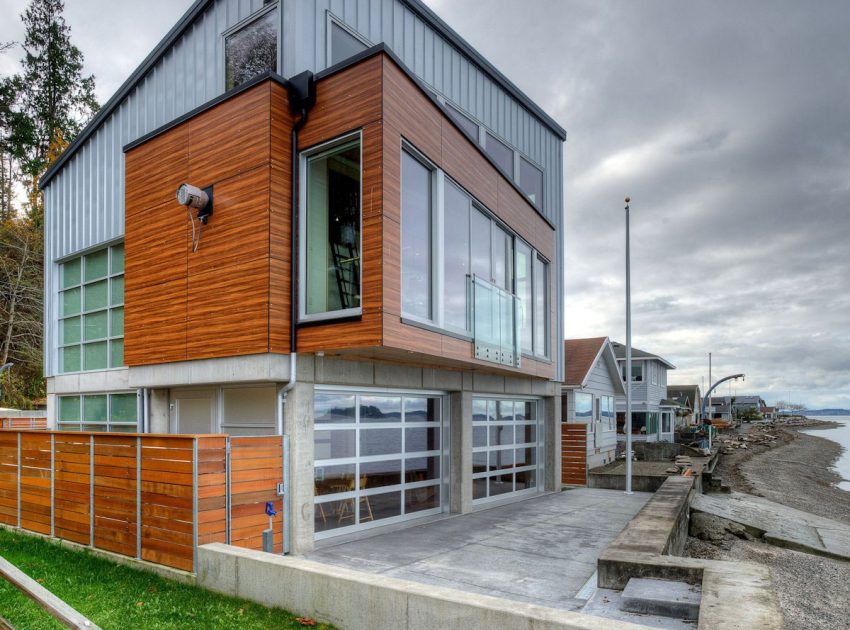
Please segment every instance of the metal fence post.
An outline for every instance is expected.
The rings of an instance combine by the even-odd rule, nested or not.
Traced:
[[[193,456],[192,477],[193,495],[192,499],[193,521],[193,572],[197,573],[198,543],[198,452],[198,439],[196,435],[193,439]]]
[[[284,494],[282,502],[283,536],[283,553],[288,554],[291,550],[291,514],[289,480],[289,464],[290,460],[289,451],[290,447],[289,436],[285,434],[282,437],[282,464],[283,486]]]
[[[90,477],[89,482],[90,486],[89,490],[90,506],[90,541],[89,546],[94,548],[94,530],[95,526],[94,505],[94,500],[95,496],[94,487],[94,435],[89,435],[90,453]]]
[[[231,544],[231,511],[232,507],[231,498],[231,437],[229,434],[226,438],[225,464],[226,468],[226,503],[225,508],[226,544]]]
[[[51,454],[50,503],[50,533],[51,537],[55,537],[55,434],[51,431]]]
[[[17,437],[17,527],[21,528],[21,476],[22,472],[21,461],[21,432],[18,430]]]
[[[137,518],[136,527],[136,557],[141,559],[142,535],[141,510],[141,475],[142,463],[141,440],[141,436],[136,436],[136,520]]]

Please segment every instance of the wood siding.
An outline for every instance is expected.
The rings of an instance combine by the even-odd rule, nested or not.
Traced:
[[[127,152],[126,285],[125,363],[130,366],[203,358],[289,351],[291,243],[291,130],[293,122],[283,87],[271,79],[218,104]],[[298,351],[368,356],[373,359],[554,378],[554,362],[523,358],[522,368],[512,368],[474,359],[472,341],[405,324],[401,321],[400,254],[401,143],[404,138],[442,168],[506,224],[550,260],[550,356],[556,357],[555,232],[389,56],[377,54],[317,82],[317,102],[299,136],[300,152],[358,130],[362,138],[362,186],[361,317],[298,325]],[[184,180],[199,187],[214,186],[214,214],[202,231],[199,251],[191,252],[191,229],[185,210],[174,199],[174,191]]]
[[[583,424],[573,424],[561,423],[561,483],[564,484],[585,486],[587,482],[587,452],[586,448],[587,436],[586,429]]]

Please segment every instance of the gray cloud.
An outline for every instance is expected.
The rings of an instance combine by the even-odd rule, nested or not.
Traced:
[[[843,0],[752,2],[587,2],[555,0],[427,0],[437,12],[568,130],[565,158],[567,336],[604,335],[624,339],[623,195],[633,196],[633,317],[635,345],[664,355],[679,367],[672,379],[699,382],[707,373],[707,352],[714,352],[714,375],[744,370],[749,378],[737,391],[761,392],[769,400],[789,397],[816,405],[850,405],[850,203],[850,37],[850,14]],[[75,41],[86,55],[87,71],[96,73],[101,101],[111,94],[188,7],[191,1],[153,0],[144,3],[101,0],[71,1],[66,6]],[[21,37],[16,19],[0,23],[0,40]],[[21,13],[25,0],[0,0],[2,16]],[[0,71],[8,71],[8,55],[0,58]]]

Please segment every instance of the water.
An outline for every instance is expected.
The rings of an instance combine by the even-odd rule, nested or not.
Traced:
[[[836,485],[843,490],[850,491],[850,416],[810,416],[813,418],[826,421],[835,422],[842,425],[834,428],[806,430],[801,432],[815,436],[825,438],[840,444],[843,448],[842,455],[834,462],[833,469],[844,479]]]

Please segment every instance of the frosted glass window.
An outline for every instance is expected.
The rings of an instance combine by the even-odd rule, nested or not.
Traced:
[[[69,344],[78,343],[81,339],[81,322],[80,317],[72,317],[62,321],[61,330],[62,344]]]
[[[107,395],[104,394],[100,395],[88,395],[83,397],[83,420],[86,422],[101,422],[106,423],[108,415],[107,410]]]
[[[59,396],[58,403],[59,412],[58,417],[60,430],[118,431],[125,432],[136,432],[138,419],[137,410],[137,396],[135,392],[125,393],[93,394],[70,396]]]
[[[85,285],[84,290],[84,310],[89,311],[105,308],[108,304],[108,282],[105,280],[91,284]]]
[[[104,249],[84,257],[84,268],[85,272],[84,277],[86,282],[96,279],[104,277],[108,275],[108,250]]]
[[[107,368],[107,342],[90,343],[83,346],[83,370],[98,370]]]
[[[79,258],[70,261],[62,265],[62,287],[66,288],[80,284],[81,276],[81,261]]]
[[[80,400],[80,396],[63,396],[59,398],[59,422],[79,422],[81,418]]]
[[[110,396],[110,418],[111,422],[129,423],[135,423],[137,418],[137,397],[135,393],[127,393],[123,394],[115,394]]]
[[[108,335],[108,311],[101,311],[96,313],[90,314],[84,316],[84,337],[86,341],[106,338]]]
[[[62,292],[62,315],[74,315],[79,313],[81,309],[81,292],[80,288],[67,290]]]
[[[118,305],[124,302],[124,276],[119,276],[111,279],[111,296],[110,305]]]
[[[112,248],[111,269],[111,274],[123,274],[124,270],[124,245],[118,245]]]
[[[115,339],[110,342],[110,367],[114,368],[123,366],[124,354],[124,343],[123,339]]]

